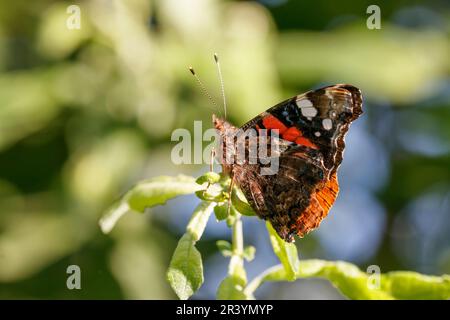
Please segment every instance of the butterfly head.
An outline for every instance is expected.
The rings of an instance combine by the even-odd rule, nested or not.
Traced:
[[[224,135],[226,132],[236,128],[224,119],[220,118],[213,114],[212,117],[212,121],[215,129],[218,130],[221,135]]]

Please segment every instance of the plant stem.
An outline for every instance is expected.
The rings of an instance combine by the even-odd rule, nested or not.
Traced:
[[[255,290],[265,281],[265,277],[270,274],[275,272],[284,270],[284,266],[280,264],[269,268],[264,271],[257,276],[246,286],[245,290],[244,290],[247,295],[252,296]]]
[[[233,250],[237,252],[238,253],[242,253],[244,245],[243,244],[243,233],[242,222],[240,213],[236,212],[236,219],[233,225],[232,232],[232,242]]]
[[[244,264],[243,257],[244,246],[243,237],[243,230],[241,217],[240,213],[236,212],[236,218],[233,224],[232,229],[232,250],[233,252],[231,257],[228,271],[229,275],[238,275],[245,278]]]

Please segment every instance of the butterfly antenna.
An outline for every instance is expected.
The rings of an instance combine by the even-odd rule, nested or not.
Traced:
[[[220,110],[218,107],[216,103],[206,88],[203,83],[198,76],[192,66],[191,67],[190,65],[189,70],[191,73],[195,78],[204,95],[209,99],[219,112],[220,114]]]
[[[214,53],[214,58],[217,68],[219,78],[221,86],[221,91],[223,100],[224,116],[226,120],[227,113],[227,109],[226,98],[225,94],[224,83],[220,65],[219,58],[217,54],[218,53]]]

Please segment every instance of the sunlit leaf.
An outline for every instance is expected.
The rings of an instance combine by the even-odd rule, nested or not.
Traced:
[[[237,211],[243,215],[248,216],[254,216],[256,215],[254,211],[251,207],[245,200],[244,196],[239,192],[233,192],[232,195],[232,202]]]
[[[445,275],[441,277],[423,275],[415,272],[403,271],[395,271],[382,276],[382,285],[390,292],[392,296],[398,299],[450,299],[450,275]]]
[[[195,179],[188,176],[180,175],[175,177],[170,177],[164,176],[151,179],[140,183],[130,190],[125,197],[131,209],[140,212],[144,212],[145,209],[156,205],[163,205],[166,201],[178,196],[193,193],[202,188],[197,184],[195,183]]]
[[[296,279],[316,277],[328,279],[343,295],[350,299],[450,299],[450,276],[446,275],[441,277],[424,275],[414,272],[398,271],[379,275],[379,281],[378,285],[374,285],[377,281],[373,282],[373,277],[378,275],[365,273],[353,264],[341,261],[305,260],[300,262],[299,269],[296,275]],[[256,278],[249,284],[245,290],[247,294],[252,294],[263,282],[272,281],[286,281],[291,279],[282,265],[278,265],[268,270]]]
[[[178,196],[193,193],[201,188],[195,181],[196,180],[192,177],[181,175],[175,177],[167,177],[165,176],[153,178],[145,181],[138,184],[129,191],[105,213],[99,222],[101,228],[104,233],[110,232],[116,223],[124,214],[130,210],[142,212],[147,208],[166,203],[166,201]]]
[[[229,241],[222,240],[218,240],[216,243],[217,246],[219,250],[225,257],[230,256],[231,256],[232,252],[232,248],[231,243],[227,242]]]
[[[252,261],[253,260],[255,256],[256,248],[253,246],[246,246],[243,253],[244,258],[248,261]]]
[[[112,205],[109,210],[105,213],[104,214],[99,221],[100,229],[101,227],[102,232],[106,234],[110,232],[114,227],[118,220],[126,214],[130,209],[127,203],[119,201]]]
[[[196,191],[195,193],[198,198],[204,201],[222,202],[226,200],[227,200],[228,196],[222,190],[219,186],[215,185],[211,185],[206,189],[204,189]]]
[[[275,253],[286,270],[286,274],[287,280],[295,280],[295,276],[298,270],[299,261],[298,256],[297,249],[294,243],[288,243],[281,239],[274,229],[271,224],[267,220],[266,225],[272,246]]]
[[[217,300],[246,300],[250,297],[244,292],[244,288],[240,278],[235,276],[227,276],[221,283],[218,288],[217,293]]]
[[[201,237],[203,233],[209,218],[216,204],[207,202],[201,202],[194,211],[194,212],[187,226],[187,233],[191,234],[194,241],[198,241]]]
[[[202,260],[200,252],[195,247],[195,242],[192,235],[186,233],[179,241],[176,249],[173,255],[167,274],[167,278],[172,288],[181,300],[186,300],[198,290],[204,281]]]
[[[222,204],[215,207],[214,210],[215,216],[218,221],[220,221],[225,220],[228,216],[228,207],[226,203],[224,204]]]
[[[179,241],[176,249],[173,254],[167,274],[167,278],[171,286],[180,299],[185,300],[194,294],[200,287],[204,281],[202,260],[201,255],[195,246],[196,241],[200,239],[215,205],[215,203],[202,202],[196,208],[188,224],[186,232]]]
[[[196,179],[196,183],[200,184],[201,185],[205,183],[208,183],[213,184],[219,182],[220,178],[221,178],[220,174],[219,174],[215,172],[208,172],[204,174]]]

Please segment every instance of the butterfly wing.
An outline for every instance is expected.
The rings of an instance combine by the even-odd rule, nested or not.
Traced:
[[[344,138],[350,124],[354,120],[362,113],[362,97],[359,89],[350,85],[335,85],[305,93],[287,100],[269,109],[244,125],[241,130],[256,129],[259,133],[261,129],[274,130],[280,135],[282,147],[279,157],[279,167],[274,175],[261,175],[261,165],[245,163],[233,166],[233,175],[236,182],[241,188],[250,204],[261,218],[270,220],[274,228],[283,239],[291,242],[295,233],[301,237],[318,226],[328,213],[336,198],[339,190],[337,170],[342,161],[344,146]]]

